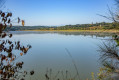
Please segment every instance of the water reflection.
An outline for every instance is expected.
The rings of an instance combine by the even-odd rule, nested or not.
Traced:
[[[99,56],[97,52],[98,48],[98,46],[96,45],[99,45],[103,38],[105,42],[106,40],[104,39],[110,38],[112,34],[104,33],[94,33],[76,32],[45,32],[23,31],[17,31],[13,32],[10,32],[14,34],[12,40],[18,40],[22,43],[24,44],[28,43],[32,45],[32,47],[29,52],[34,54],[31,54],[27,55],[23,58],[20,58],[27,64],[24,64],[24,69],[29,70],[35,69],[35,73],[37,73],[33,76],[36,77],[32,80],[40,79],[44,80],[45,79],[61,79],[59,80],[70,79],[77,80],[78,78],[73,64],[65,49],[66,48],[68,49],[76,62],[81,79],[82,80],[86,80],[86,78],[89,78],[89,80],[91,76],[91,72],[93,72],[97,73],[100,66],[100,65],[98,62]]]
[[[59,34],[61,33],[57,32],[58,33],[50,32],[26,32],[22,31],[20,32],[13,32],[14,35],[12,39],[15,40],[20,40],[23,44],[28,43],[32,45],[32,49],[30,49],[29,53],[33,53],[34,54],[29,54],[22,58],[26,64],[24,64],[25,69],[30,70],[35,69],[35,73],[34,77],[35,77],[38,79],[42,79],[42,80],[46,79],[46,76],[45,74],[49,74],[47,76],[48,77],[50,78],[50,68],[52,69],[51,73],[51,78],[53,78],[58,74],[58,75],[55,79],[61,78],[59,79],[63,80],[62,74],[63,72],[64,77],[69,76],[66,78],[70,79],[68,78],[77,80],[78,78],[76,72],[76,71],[70,57],[69,56],[66,51],[65,48],[67,48],[73,57],[74,61],[75,60],[79,73],[82,80],[84,80],[91,77],[91,72],[97,72],[98,70],[99,65],[98,62],[97,63],[99,57],[98,56],[97,52],[98,48],[96,44],[100,43],[101,39],[103,39],[103,37],[95,39],[95,34],[93,39],[90,35],[87,35],[85,36],[80,33],[76,33],[80,35],[69,34],[71,35]],[[67,32],[65,33],[67,34]],[[69,31],[68,33],[70,33]]]
[[[18,35],[27,34],[49,34],[47,33],[54,34],[67,35],[76,35],[74,36],[78,35],[77,36],[81,35],[86,36],[90,36],[94,37],[92,36],[101,37],[106,37],[114,35],[115,33],[99,32],[69,32],[57,31],[59,32],[55,31],[12,31],[10,32]]]

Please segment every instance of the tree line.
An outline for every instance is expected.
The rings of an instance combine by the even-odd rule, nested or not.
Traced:
[[[16,31],[19,30],[101,30],[108,29],[106,30],[111,29],[119,29],[118,25],[119,27],[119,24],[114,22],[110,23],[102,22],[101,23],[97,23],[85,24],[80,24],[72,25],[58,26],[24,26],[26,27],[18,26],[14,26],[11,28],[7,27],[6,30]]]

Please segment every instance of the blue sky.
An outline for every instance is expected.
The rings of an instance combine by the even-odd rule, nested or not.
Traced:
[[[46,25],[51,26],[60,25],[77,24],[93,23],[97,22],[101,22],[106,21],[104,22],[108,22],[110,21],[106,19],[97,15],[98,14],[106,15],[108,14],[107,5],[109,5],[111,9],[112,7],[113,9],[114,3],[115,5],[114,0],[7,0],[6,5],[5,3],[6,8],[4,8],[8,11],[11,11],[13,14],[14,18],[17,17],[19,17],[25,20],[25,25],[31,26],[36,25]]]

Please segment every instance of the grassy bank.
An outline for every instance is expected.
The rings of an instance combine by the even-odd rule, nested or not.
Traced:
[[[23,30],[26,31],[53,31],[66,32],[104,32],[115,33],[119,33],[119,30],[114,30],[116,29],[112,30]]]

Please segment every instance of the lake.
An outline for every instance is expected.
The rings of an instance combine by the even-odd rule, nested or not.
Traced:
[[[101,65],[99,59],[99,51],[98,53],[99,48],[98,46],[100,45],[108,39],[110,39],[112,34],[106,33],[97,33],[79,32],[51,32],[43,31],[45,32],[23,31],[15,31],[9,33],[13,33],[13,37],[11,39],[14,41],[18,41],[18,40],[24,45],[30,44],[33,47],[28,51],[27,55],[25,55],[19,58],[18,61],[24,61],[24,64],[23,69],[28,71],[30,70],[34,70],[35,72],[35,73],[32,77],[31,75],[31,80],[46,80],[45,77],[46,72],[51,78],[52,80],[56,78],[56,74],[58,79],[59,78],[62,80],[68,77],[68,78],[72,77],[71,78],[75,77],[76,79],[77,80],[79,78],[75,76],[77,72],[76,69],[74,65],[74,62],[78,70],[81,80],[86,80],[87,78],[91,79],[91,72],[94,72],[96,75]],[[72,59],[75,61],[73,62],[72,63]],[[30,80],[29,77],[26,79]],[[68,49],[69,53],[67,51]]]

